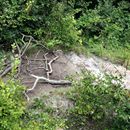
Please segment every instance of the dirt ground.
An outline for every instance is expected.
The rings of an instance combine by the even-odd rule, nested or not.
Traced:
[[[85,69],[88,70],[96,75],[104,75],[104,72],[107,72],[114,75],[121,75],[124,79],[124,83],[129,90],[130,86],[130,71],[123,67],[119,65],[113,64],[111,62],[107,61],[104,60],[94,56],[90,57],[87,57],[83,55],[78,55],[72,52],[64,54],[61,50],[55,52],[56,55],[60,57],[52,63],[52,67],[53,71],[49,78],[55,80],[63,80],[67,77],[73,75],[77,75],[77,79],[79,79],[81,77],[77,74],[80,74],[81,70]],[[45,61],[43,57],[45,53],[45,52],[41,50],[41,51],[33,53],[30,57],[29,55],[28,58],[24,57],[24,59],[22,63],[22,70],[20,74],[20,78],[22,82],[27,88],[31,88],[33,85],[35,81],[35,78],[32,77],[28,74],[27,69],[28,67],[30,71],[31,69],[31,73],[36,75],[38,76],[42,76],[46,77],[46,71],[42,68],[43,69],[39,68],[38,70],[38,67],[45,67]],[[40,81],[35,88],[35,89],[29,92],[28,95],[31,100],[38,97],[42,96],[44,94],[48,94],[53,92],[59,89],[61,89],[64,91],[65,91],[71,86],[63,85],[53,85],[45,83],[42,81]],[[55,57],[55,55],[51,53],[50,52],[47,56],[47,58],[49,61]]]
[[[44,59],[43,56],[46,53],[42,51],[39,53],[35,53],[32,55],[28,57],[28,59],[25,57],[22,63],[22,70],[20,74],[20,78],[23,84],[23,85],[27,86],[27,89],[32,87],[35,81],[35,78],[31,77],[27,71],[26,69],[27,67],[28,62],[29,60],[30,61],[28,69],[33,71],[31,73],[36,75],[38,76],[42,76],[46,77],[46,71],[43,69],[37,69],[35,68],[41,67],[45,67],[45,62],[39,59]],[[72,75],[73,74],[78,73],[80,71],[79,67],[78,67],[70,61],[70,59],[61,51],[55,53],[60,57],[52,63],[52,67],[53,71],[51,75],[50,74],[50,79],[57,80],[63,80],[67,77]],[[47,94],[51,93],[56,90],[60,88],[65,89],[66,89],[71,86],[63,85],[53,85],[40,81],[37,85],[34,90],[28,93],[29,98],[32,99],[37,98],[43,95],[43,94]],[[47,54],[48,60],[50,60],[55,56],[52,54]],[[40,60],[35,60],[38,59]]]

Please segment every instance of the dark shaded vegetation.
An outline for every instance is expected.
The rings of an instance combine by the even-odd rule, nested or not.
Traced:
[[[83,52],[82,48],[84,47],[86,48],[86,52],[90,52],[102,57],[105,57],[117,63],[123,64],[124,66],[129,68],[130,64],[130,36],[129,38],[130,32],[130,2],[127,0],[118,0],[120,1],[114,0],[83,0],[77,1],[79,0],[44,0],[46,1],[38,0],[15,0],[5,1],[1,0],[0,3],[1,6],[0,11],[1,16],[0,17],[0,48],[4,48],[2,49],[7,50],[12,47],[9,46],[15,42],[21,44],[22,33],[24,34],[33,36],[37,40],[47,47],[51,49],[56,47],[60,48],[64,48],[64,50],[74,50],[80,53]]]
[[[16,40],[21,40],[21,32],[27,35],[31,35],[38,40],[42,41],[42,43],[48,45],[49,44],[64,46],[69,48],[73,45],[82,41],[84,45],[92,47],[96,44],[102,44],[104,48],[111,47],[115,47],[120,46],[128,48],[130,40],[129,38],[130,30],[129,26],[130,24],[130,5],[129,1],[121,0],[120,1],[114,0],[86,0],[88,1],[83,0],[79,1],[75,0],[74,1],[70,0],[63,1],[53,0],[44,0],[46,1],[38,0],[17,0],[5,1],[1,0],[0,3],[1,7],[0,12],[1,15],[0,20],[0,43],[4,48],[8,48],[10,44],[11,44]]]

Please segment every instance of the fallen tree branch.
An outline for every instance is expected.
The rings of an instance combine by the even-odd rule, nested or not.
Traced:
[[[22,41],[24,45],[20,48],[20,47],[16,42],[16,45],[18,53],[18,58],[20,62],[17,68],[18,70],[16,77],[18,77],[19,74],[21,70],[22,58],[23,54],[24,55],[28,48],[31,44],[32,40],[33,40],[35,39],[31,36],[27,36],[23,34],[22,33],[23,38],[22,36]],[[5,68],[0,75],[0,77],[4,77],[6,75],[12,70],[13,66],[12,65],[5,67]],[[27,37],[29,38],[29,42],[28,43],[24,42],[24,38]]]
[[[47,73],[47,77],[49,80],[49,75],[53,72],[52,65],[53,62],[59,58],[59,56],[57,56],[51,60],[48,64],[49,70]]]
[[[48,77],[47,73],[48,71],[48,60],[46,56],[49,54],[47,53],[43,55],[43,56],[45,60],[45,64],[46,76]]]
[[[6,75],[12,70],[12,66],[11,65],[8,67],[1,73],[0,78],[4,77]]]
[[[47,83],[54,85],[71,85],[71,82],[67,80],[54,80],[46,78],[42,76],[39,76],[32,74],[29,75],[31,76],[35,78],[36,78],[36,79],[32,88],[28,89],[26,92],[32,91],[36,86],[39,80],[43,80]]]

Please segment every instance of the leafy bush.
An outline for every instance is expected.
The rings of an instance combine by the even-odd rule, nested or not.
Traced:
[[[1,92],[0,97],[0,129],[3,130],[21,130],[21,121],[20,119],[22,115],[23,114],[25,109],[23,99],[22,100],[22,95],[23,87],[16,82],[17,81],[10,80],[5,83],[1,80],[0,81],[0,94]]]
[[[98,3],[94,9],[91,9],[87,8],[87,9],[83,11],[83,15],[77,20],[79,21],[78,23],[79,27],[83,29],[83,35],[85,36],[88,43],[91,47],[92,42],[90,40],[89,42],[90,37],[94,44],[101,44],[105,46],[103,47],[112,46],[120,46],[127,47],[127,46],[130,42],[130,40],[128,36],[130,28],[129,29],[130,21],[130,15],[129,13],[130,3],[124,0],[125,1],[121,1],[117,2],[114,0],[99,0]]]
[[[130,55],[129,53],[130,47],[130,37],[129,39],[130,31],[130,2],[127,0],[118,0],[120,1],[114,0],[101,0],[89,1],[82,0],[84,1],[75,1],[75,9],[77,9],[77,8],[81,10],[80,12],[76,14],[77,25],[80,30],[82,30],[82,37],[83,43],[89,51],[99,56],[106,57],[110,59],[111,61],[111,56],[109,55],[112,55],[114,61],[117,60],[123,61],[120,63],[122,64],[125,62],[129,62],[130,60],[130,59],[126,54],[125,51],[120,53],[119,54],[119,50],[127,50],[128,54],[127,55]]]
[[[128,91],[123,88],[118,79],[114,77],[108,76],[103,80],[96,80],[94,79],[96,78],[91,75],[87,74],[85,74],[83,78],[80,82],[74,84],[74,88],[69,94],[69,98],[74,102],[74,106],[75,107],[70,110],[67,122],[66,122],[68,129],[73,130],[77,130],[81,129],[86,130],[109,130],[129,130],[130,128],[129,123],[130,125],[130,97]],[[113,84],[112,80],[116,80],[116,84]]]
[[[76,27],[76,20],[75,22],[73,15],[74,17],[73,9],[70,11],[66,11],[67,9],[69,10],[67,5],[66,2],[60,2],[56,0],[43,0],[45,1],[39,0],[27,0],[29,1],[23,0],[17,0],[7,1],[9,0],[4,1],[2,0],[0,3],[2,8],[0,10],[0,15],[1,13],[0,20],[0,36],[1,34],[0,42],[1,46],[5,46],[3,47],[5,48],[14,42],[14,39],[17,40],[21,39],[21,33],[28,34],[26,35],[31,35],[45,44],[50,44],[50,40],[51,41],[55,41],[56,42],[51,42],[53,46],[61,44],[61,46],[65,46],[67,47],[78,42],[80,33],[78,31]]]
[[[52,13],[50,16],[49,32],[48,33],[50,32],[50,38],[53,39],[57,39],[62,42],[59,42],[59,45],[67,47],[71,47],[74,43],[74,45],[77,43],[81,42],[80,35],[81,34],[79,30],[78,32],[77,26],[76,28],[77,23],[75,19],[74,18],[75,11],[73,10],[70,11],[72,12],[66,11],[65,12],[66,8],[65,5],[63,3],[59,3],[53,8]]]
[[[45,107],[44,103],[40,104],[41,105],[40,108],[38,102],[40,101],[36,100],[32,108],[26,108],[25,103],[23,96],[23,93],[24,87],[20,85],[17,81],[11,80],[10,80],[5,83],[1,80],[0,81],[0,94],[1,92],[0,99],[0,129],[3,130],[29,130],[33,129],[38,130],[55,130],[57,126],[58,122],[58,120],[53,117],[52,116],[49,111],[51,111]]]
[[[89,0],[87,1],[83,0],[79,1],[75,0],[76,1],[66,0],[67,1],[59,0],[61,1],[55,0],[43,0],[45,1],[39,0],[10,0],[12,1],[4,0],[6,1],[1,0],[0,3],[1,7],[0,12],[1,16],[0,17],[0,43],[4,48],[8,45],[13,43],[15,38],[15,40],[21,39],[21,33],[31,35],[45,44],[49,47],[59,46],[64,47],[70,47],[78,43],[82,43],[81,37],[83,40],[85,45],[87,45],[91,48],[95,48],[94,44],[100,45],[101,43],[104,48],[111,47],[116,47],[120,46],[128,48],[130,41],[129,35],[130,33],[130,16],[129,12],[130,4],[127,0],[120,1],[114,0]],[[82,36],[80,35],[82,31]]]

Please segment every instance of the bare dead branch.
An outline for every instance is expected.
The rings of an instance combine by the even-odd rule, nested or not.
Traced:
[[[45,64],[46,74],[47,74],[48,68],[48,60],[46,56],[49,54],[47,53],[43,55],[43,56],[45,60]],[[46,75],[46,76],[47,76],[47,75]]]
[[[42,76],[39,76],[32,74],[29,75],[33,77],[35,78],[36,78],[36,79],[32,88],[31,89],[27,89],[27,92],[32,91],[36,86],[39,80],[43,80],[50,84],[55,85],[71,85],[71,82],[67,80],[54,80],[46,78]]]
[[[12,66],[11,65],[8,67],[1,73],[0,78],[4,77],[6,75],[12,70]]]
[[[59,80],[49,79],[50,73],[51,75],[53,71],[52,64],[52,63],[58,59],[60,57],[55,54],[56,53],[57,53],[61,51],[62,50],[60,50],[53,52],[51,52],[55,57],[50,60],[49,58],[48,60],[47,54],[48,56],[49,52],[45,53],[41,59],[38,59],[38,56],[41,51],[43,51],[44,50],[39,50],[35,56],[35,58],[34,59],[30,59],[25,55],[27,50],[28,50],[34,41],[36,44],[36,46],[42,46],[40,47],[47,49],[48,51],[48,48],[47,48],[38,41],[33,38],[32,36],[27,36],[29,35],[22,34],[22,38],[21,40],[23,44],[23,46],[20,44],[16,43],[16,45],[18,53],[18,58],[20,61],[20,65],[19,63],[17,70],[18,68],[17,74],[16,76],[18,77],[21,71],[22,66],[20,66],[24,63],[22,62],[24,57],[26,56],[27,63],[26,66],[26,70],[27,74],[31,75],[30,76],[35,78],[35,82],[33,84],[32,88],[28,89],[24,93],[24,94],[28,101],[29,101],[29,96],[27,95],[27,91],[28,92],[32,91],[36,87],[39,82],[52,84],[53,85],[71,85],[71,82],[67,80]],[[1,72],[0,73],[0,77],[2,77],[9,73],[12,70],[13,66],[11,66],[11,62],[8,62],[10,63],[4,66],[6,66],[4,70]],[[45,72],[46,70],[46,77],[42,76],[38,76],[31,73],[35,70],[37,70],[38,69],[44,69]],[[33,61],[34,61],[36,65],[37,61],[40,61],[40,65],[37,67],[33,68],[33,67],[31,68],[32,63],[30,62]]]
[[[21,58],[23,56],[30,45],[32,40],[32,36],[29,40],[29,41],[26,45],[21,54]]]
[[[57,56],[51,60],[48,64],[49,71],[47,73],[47,77],[49,80],[49,75],[53,72],[52,65],[53,62],[59,58],[59,56]]]

